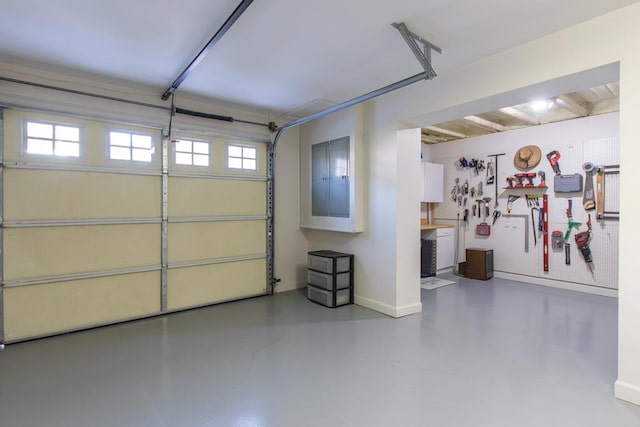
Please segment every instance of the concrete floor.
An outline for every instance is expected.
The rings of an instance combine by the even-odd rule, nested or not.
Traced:
[[[331,310],[306,301],[304,294],[296,291],[151,319],[8,346],[0,352],[0,427],[199,426],[404,426],[617,426],[640,426],[640,407],[616,400],[612,395],[616,372],[616,341],[617,303],[615,299],[493,279],[487,282],[459,279],[459,283],[430,291],[422,290],[423,313],[396,320],[355,305]]]

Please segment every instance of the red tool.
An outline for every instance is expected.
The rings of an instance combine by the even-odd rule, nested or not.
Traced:
[[[523,181],[524,181],[526,174],[524,173],[518,173],[514,175],[517,182],[515,185],[516,188],[522,188],[524,185]]]
[[[554,150],[554,151],[549,152],[546,156],[551,165],[552,168],[555,174],[559,174],[561,173],[560,168],[558,161],[560,157],[560,153],[559,152]]]
[[[515,178],[516,177],[510,176],[506,178],[507,183],[509,188],[514,188],[514,184]]]
[[[544,272],[549,272],[549,265],[548,242],[548,195],[544,194],[543,197],[543,268]]]
[[[487,197],[486,197],[482,200],[484,200],[485,212],[485,219],[490,216],[490,210],[489,203],[491,200],[491,198]]]
[[[489,203],[492,199],[487,197],[487,198],[477,200],[484,203],[485,208],[483,221],[479,224],[476,225],[476,234],[482,236],[489,236],[491,231],[491,227],[486,221],[486,220],[490,213]],[[481,210],[481,206],[479,202],[478,209],[479,218],[481,216],[480,212]]]
[[[581,252],[583,256],[584,260],[587,264],[592,274],[593,274],[593,260],[591,252],[589,246],[590,237],[588,231],[583,231],[575,235],[575,239],[576,245]]]
[[[539,185],[541,187],[546,187],[546,180],[545,172],[541,170],[539,171],[538,172],[539,177],[540,175],[541,181]]]
[[[490,234],[491,227],[488,223],[484,222],[483,222],[476,225],[476,234],[480,236],[489,236]]]
[[[572,201],[570,198],[568,201],[568,207],[566,210],[566,214],[568,221],[568,227],[566,232],[564,236],[565,243],[565,247],[566,251],[569,251],[568,247],[569,245],[568,241],[572,230],[574,227],[576,230],[583,224],[573,220],[572,213]],[[569,263],[567,261],[567,266]],[[568,254],[567,257],[568,259]]]
[[[525,176],[527,178],[528,182],[525,186],[526,187],[534,187],[534,185],[533,181],[536,177],[538,175],[534,172],[528,172],[530,173],[526,173]]]

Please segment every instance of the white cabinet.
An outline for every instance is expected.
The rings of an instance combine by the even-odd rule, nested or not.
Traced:
[[[423,173],[423,180],[422,184],[423,188],[421,199],[422,202],[443,202],[444,185],[443,180],[443,165],[434,163],[424,162],[422,163]]]
[[[427,230],[423,230],[421,234],[422,238],[428,240],[436,240],[436,272],[439,273],[446,269],[452,268],[454,266],[455,244],[455,236],[454,227],[440,228]]]
[[[454,245],[454,228],[440,228],[436,230],[436,238],[437,242],[436,251],[437,255],[436,260],[436,270],[440,271],[444,269],[453,267],[454,263],[454,254],[455,250]]]

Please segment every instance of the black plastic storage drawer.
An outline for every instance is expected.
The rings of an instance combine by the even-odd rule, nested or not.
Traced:
[[[334,290],[347,288],[352,285],[351,272],[347,272],[334,274],[321,273],[307,268],[307,283],[314,286],[328,290]]]
[[[309,300],[331,308],[353,303],[354,296],[353,255],[329,250],[321,250],[308,252],[307,273],[307,296]]]
[[[308,299],[321,305],[333,308],[344,305],[351,304],[352,302],[352,289],[348,288],[335,291],[330,291],[314,287],[315,286],[307,285],[307,293]]]
[[[353,265],[353,255],[327,250],[322,250],[318,251],[314,251],[308,252],[308,259],[307,268],[324,273],[333,274],[352,271]]]

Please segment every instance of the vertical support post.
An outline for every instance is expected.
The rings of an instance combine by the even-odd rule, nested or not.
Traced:
[[[170,135],[168,130],[162,129],[162,164],[161,211],[161,273],[161,312],[167,312],[167,297],[168,275],[168,171],[169,143]]]
[[[4,246],[3,231],[4,227],[3,223],[4,219],[4,207],[3,203],[4,195],[3,158],[4,149],[3,110],[0,106],[0,347],[1,349],[5,339],[4,330],[4,301],[3,297],[4,281]]]
[[[267,146],[267,178],[266,193],[267,213],[267,234],[266,238],[267,258],[267,285],[266,294],[273,295],[275,290],[274,263],[274,183],[275,161],[275,144],[270,142]]]

